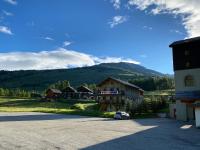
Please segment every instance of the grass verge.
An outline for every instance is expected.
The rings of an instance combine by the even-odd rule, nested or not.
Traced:
[[[84,101],[86,102],[80,101],[75,101],[77,100],[71,101],[65,100],[53,102],[42,102],[36,99],[25,99],[7,98],[0,98],[0,112],[37,112],[50,113],[65,114],[78,115],[87,116],[100,117],[113,118],[114,114],[114,112],[100,112],[98,108],[98,104],[93,101]]]

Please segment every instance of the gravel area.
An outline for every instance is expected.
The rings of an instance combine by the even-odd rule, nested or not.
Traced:
[[[63,150],[80,149],[91,150],[95,149],[108,150],[115,150],[120,149],[129,150],[127,149],[136,150],[200,150],[200,130],[193,127],[192,123],[175,121],[176,120],[164,119],[147,119],[125,120],[118,121],[111,119],[87,117],[68,115],[38,113],[0,113],[0,150]]]

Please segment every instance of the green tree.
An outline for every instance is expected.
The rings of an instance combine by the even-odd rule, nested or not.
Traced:
[[[53,88],[61,90],[65,89],[66,87],[70,86],[70,85],[69,81],[65,80],[61,81],[59,81],[49,86],[48,88]]]

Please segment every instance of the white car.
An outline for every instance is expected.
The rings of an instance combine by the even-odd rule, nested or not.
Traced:
[[[114,119],[124,120],[129,119],[130,119],[130,115],[128,113],[120,111],[116,112],[116,114],[114,115]]]

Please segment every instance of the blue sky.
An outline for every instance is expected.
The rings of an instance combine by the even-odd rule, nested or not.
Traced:
[[[6,70],[35,69],[50,69],[88,66],[104,62],[119,62],[121,61],[134,63],[165,73],[173,73],[171,50],[168,46],[171,42],[189,37],[199,36],[200,29],[196,28],[200,25],[200,13],[199,9],[200,5],[196,0],[184,0],[180,3],[171,1],[168,2],[161,0],[107,0],[45,0],[0,0],[0,69]]]

